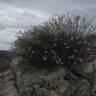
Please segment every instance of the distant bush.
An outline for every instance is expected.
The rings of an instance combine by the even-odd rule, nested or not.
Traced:
[[[66,67],[73,66],[81,64],[83,64],[90,54],[92,49],[92,45],[91,45],[95,38],[92,38],[92,36],[95,36],[96,26],[94,25],[93,24],[89,18],[85,16],[86,17],[78,16],[68,16],[64,15],[62,16],[54,16],[48,21],[41,25],[32,27],[32,28],[33,29],[27,30],[24,32],[19,32],[19,34],[17,36],[17,40],[16,40],[12,49],[15,54],[13,55],[18,56],[19,56],[22,58],[21,62],[26,64],[30,64],[36,67],[45,68],[52,68],[58,65],[59,64],[66,66]]]

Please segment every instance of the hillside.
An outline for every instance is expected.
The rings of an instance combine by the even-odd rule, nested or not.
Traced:
[[[4,59],[2,58],[7,59],[9,60],[10,57],[9,56],[10,52],[5,50],[0,50],[0,60],[1,58]]]
[[[10,56],[10,52],[5,50],[0,50],[0,72],[3,72],[9,69],[10,67],[10,59],[11,61]]]

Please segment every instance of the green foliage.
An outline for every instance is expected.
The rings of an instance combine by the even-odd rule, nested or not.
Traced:
[[[47,68],[52,68],[58,65],[63,65],[67,67],[82,64],[85,62],[86,58],[88,58],[92,50],[92,48],[91,43],[94,41],[95,37],[93,40],[92,36],[94,36],[96,29],[95,25],[93,25],[91,21],[88,17],[76,16],[68,16],[62,15],[64,16],[54,16],[48,21],[41,25],[37,26],[35,26],[31,29],[24,32],[19,32],[19,34],[17,36],[17,40],[16,40],[12,49],[15,54],[15,56],[20,56],[22,59],[21,63],[22,62],[27,64],[31,64],[36,67]]]

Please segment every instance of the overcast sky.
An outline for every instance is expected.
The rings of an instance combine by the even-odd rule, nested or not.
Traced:
[[[46,18],[48,18],[55,13],[58,14],[66,14],[68,12],[76,14],[83,13],[85,12],[87,15],[87,13],[92,16],[96,16],[96,0],[0,0],[0,50],[8,50],[13,42],[14,42],[16,34],[19,30],[22,30],[26,28],[26,27],[30,27],[31,25],[38,24],[42,23],[48,19]]]

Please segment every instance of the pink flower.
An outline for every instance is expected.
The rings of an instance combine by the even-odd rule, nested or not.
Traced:
[[[76,38],[77,39],[79,39],[78,35]]]
[[[62,61],[61,64],[64,64]]]
[[[74,18],[77,22],[80,18],[80,16],[75,16],[75,18]]]
[[[75,48],[74,52],[76,53],[77,51]]]
[[[36,52],[32,50],[31,53],[35,53]]]
[[[29,56],[32,57],[32,55]]]
[[[53,59],[56,59],[56,56],[53,56]]]
[[[47,57],[43,57],[43,60],[46,61],[47,59]]]
[[[61,58],[59,58],[58,61],[61,62]]]
[[[56,43],[53,44],[56,48],[57,44]]]
[[[69,59],[76,57],[73,55],[68,57],[70,58]]]
[[[87,51],[91,51],[91,48],[86,48]]]
[[[59,62],[60,61],[56,60],[56,63],[59,64]]]
[[[55,38],[54,41],[57,41],[59,39]]]
[[[84,62],[82,58],[79,58],[80,63],[83,63]]]
[[[69,49],[71,47],[67,46],[66,45],[66,49]]]
[[[29,46],[28,51],[31,51],[31,47],[30,48]]]
[[[71,41],[73,41],[73,38],[71,38]]]
[[[48,53],[47,49],[45,52],[46,53]]]
[[[43,46],[44,49],[47,49],[47,47]]]
[[[67,45],[67,43],[64,43],[64,45]]]

